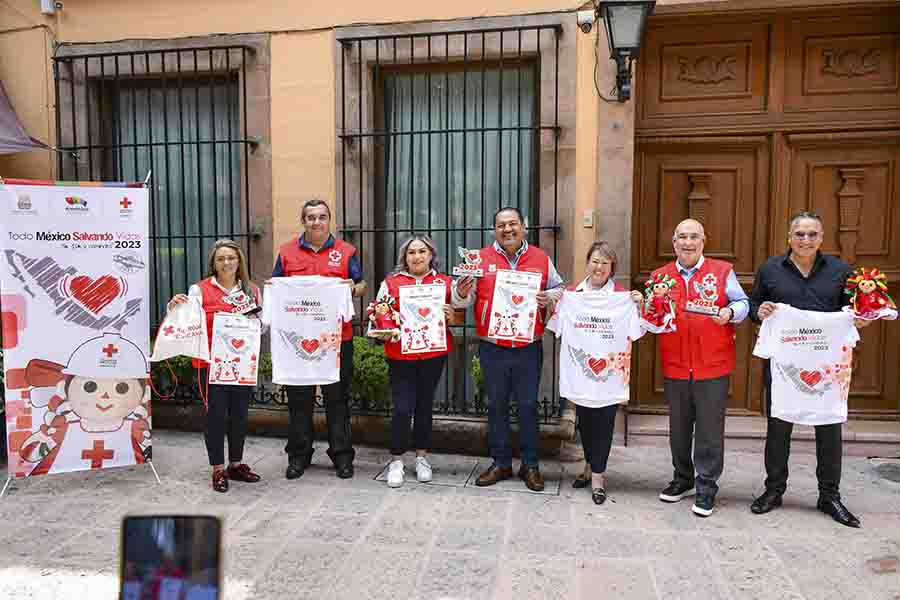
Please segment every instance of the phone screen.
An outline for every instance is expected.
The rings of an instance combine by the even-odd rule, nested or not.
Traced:
[[[142,516],[125,518],[122,529],[121,576],[120,600],[220,600],[220,576],[221,524],[218,518],[209,516]]]

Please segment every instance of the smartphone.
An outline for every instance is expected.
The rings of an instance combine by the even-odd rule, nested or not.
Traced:
[[[221,599],[221,539],[222,531],[220,518],[211,516],[154,515],[150,516],[129,516],[124,519],[122,527],[120,579],[120,600],[217,600]]]

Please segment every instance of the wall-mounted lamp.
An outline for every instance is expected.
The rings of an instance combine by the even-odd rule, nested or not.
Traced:
[[[595,10],[596,18],[602,20],[606,31],[610,52],[610,59],[615,60],[617,68],[616,82],[617,98],[619,102],[626,102],[631,96],[632,60],[638,57],[648,17],[655,8],[656,0],[604,0],[599,2]]]

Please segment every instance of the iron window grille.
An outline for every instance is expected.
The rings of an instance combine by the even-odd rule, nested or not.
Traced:
[[[53,60],[56,101],[56,135],[59,148],[57,170],[59,180],[94,180],[143,181],[150,171],[150,266],[152,327],[154,331],[163,318],[167,299],[206,275],[207,252],[216,239],[227,236],[241,244],[252,264],[251,192],[247,166],[257,141],[249,138],[247,100],[248,64],[254,60],[255,48],[246,44],[108,52],[83,52],[84,46],[59,46]]]
[[[339,234],[357,247],[367,278],[372,284],[356,309],[359,316],[393,264],[399,244],[412,233],[426,233],[438,242],[446,272],[458,261],[456,246],[481,247],[493,242],[493,213],[503,205],[518,207],[529,222],[529,242],[541,246],[556,263],[559,254],[560,80],[560,24],[540,24],[524,26],[352,36],[338,35],[338,123]],[[483,394],[474,387],[472,361],[476,344],[473,321],[468,317],[466,323],[452,328],[457,348],[448,361],[435,402],[436,415],[486,416]],[[539,410],[545,423],[559,415],[555,340],[547,340]],[[362,335],[364,322],[356,322],[356,332]],[[522,177],[523,170],[530,170],[530,177]]]

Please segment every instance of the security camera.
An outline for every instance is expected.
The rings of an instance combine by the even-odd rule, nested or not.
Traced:
[[[577,23],[582,32],[586,34],[591,32],[596,13],[592,10],[581,10],[577,12]]]

